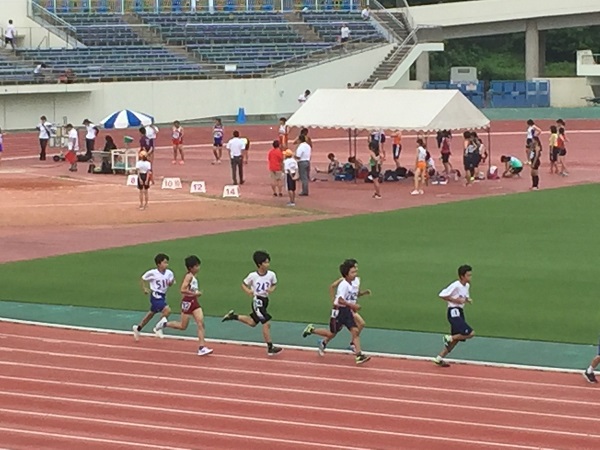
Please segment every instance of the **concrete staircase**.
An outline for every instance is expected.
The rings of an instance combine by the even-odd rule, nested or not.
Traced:
[[[409,34],[409,28],[402,14],[400,13],[393,14],[387,11],[372,11],[371,17],[376,20],[396,38],[400,42],[404,41]]]
[[[130,25],[133,32],[135,34],[142,40],[146,43],[150,45],[165,45],[165,43],[159,29],[154,29],[143,22],[138,16],[134,14],[129,13],[122,16],[123,21]]]
[[[298,11],[288,12],[284,13],[284,17],[288,24],[304,41],[309,42],[322,42],[323,40],[321,36],[307,23],[303,19]]]

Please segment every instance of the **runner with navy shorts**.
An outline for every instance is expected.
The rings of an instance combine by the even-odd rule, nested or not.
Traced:
[[[449,365],[443,358],[449,354],[459,342],[463,342],[473,337],[474,333],[473,329],[467,324],[464,313],[464,306],[468,303],[472,303],[470,296],[470,284],[472,273],[472,268],[468,265],[461,265],[458,270],[459,279],[451,284],[439,293],[439,297],[448,303],[447,314],[447,318],[451,328],[451,334],[445,335],[443,339],[445,347],[434,360],[435,364],[441,367],[449,367]]]
[[[267,345],[267,353],[269,357],[280,353],[283,349],[273,345],[270,332],[270,322],[272,318],[268,311],[269,301],[269,295],[273,293],[277,286],[277,278],[275,273],[269,270],[270,264],[270,256],[267,252],[261,251],[256,251],[253,255],[253,260],[256,265],[257,270],[250,273],[243,281],[242,286],[242,290],[252,297],[252,312],[248,315],[237,315],[234,310],[230,310],[222,319],[223,322],[235,320],[239,321],[251,327],[262,324],[263,337]]]
[[[360,341],[360,330],[356,323],[354,313],[358,312],[362,307],[356,302],[361,293],[359,283],[356,282],[358,273],[355,260],[346,260],[340,265],[340,270],[343,280],[339,283],[330,316],[329,329],[316,329],[311,323],[306,327],[303,333],[303,337],[315,334],[325,338],[319,342],[319,354],[323,356],[329,342],[345,327],[350,331],[355,350],[356,357],[355,358],[356,364],[362,364],[370,360],[370,356],[365,355],[362,353]]]
[[[211,164],[219,164],[221,163],[223,144],[224,132],[224,128],[221,119],[217,118],[213,127],[213,154],[216,160]]]
[[[175,278],[173,272],[168,269],[169,262],[169,258],[166,254],[160,253],[154,259],[157,268],[149,270],[142,275],[141,280],[141,286],[144,293],[149,296],[150,304],[150,309],[139,324],[132,327],[135,340],[138,341],[140,336],[141,331],[157,313],[161,313],[164,320],[170,315],[171,310],[167,303],[166,297],[167,289],[175,283]]]
[[[204,356],[213,353],[213,349],[208,348],[205,344],[205,335],[204,316],[202,308],[197,299],[203,294],[200,290],[196,276],[200,269],[201,261],[197,256],[191,255],[185,259],[185,264],[187,272],[182,283],[180,292],[183,296],[181,303],[181,321],[167,321],[167,317],[163,317],[154,328],[154,332],[161,337],[163,328],[170,328],[182,331],[187,329],[189,322],[191,316],[197,324],[197,331],[199,343],[198,356]]]

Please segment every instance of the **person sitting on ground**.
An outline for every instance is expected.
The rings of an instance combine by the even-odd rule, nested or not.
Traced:
[[[502,176],[505,178],[511,178],[514,176],[520,177],[520,173],[522,172],[523,168],[523,163],[517,158],[512,156],[506,155],[501,156],[501,160],[505,165],[505,170]]]
[[[333,153],[329,153],[328,156],[329,162],[328,166],[327,171],[322,170],[317,167],[315,169],[316,174],[312,181],[326,181],[333,180],[340,168],[340,164]]]

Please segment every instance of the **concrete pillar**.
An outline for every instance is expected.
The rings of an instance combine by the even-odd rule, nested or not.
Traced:
[[[430,81],[430,65],[429,52],[424,52],[416,59],[416,80],[425,83]]]
[[[547,31],[540,31],[539,34],[539,75],[543,77],[545,73],[546,59],[546,45]]]
[[[528,20],[526,25],[525,40],[525,71],[526,79],[529,80],[533,78],[539,77],[540,49],[540,43],[539,34],[536,20]]]

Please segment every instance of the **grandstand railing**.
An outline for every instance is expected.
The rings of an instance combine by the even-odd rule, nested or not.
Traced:
[[[380,11],[399,27],[403,29],[407,28],[408,25],[408,33],[414,29],[414,22],[410,13],[408,9],[408,5],[406,5],[406,12],[402,12],[407,22],[406,26],[397,16],[396,16],[390,12],[377,0],[370,0],[370,5],[373,6],[373,9]],[[406,0],[403,0],[405,4],[406,4]]]
[[[389,42],[368,42],[369,37],[368,38],[353,39],[348,42],[344,48],[341,44],[335,44],[334,46],[305,53],[293,58],[289,58],[282,62],[273,64],[269,67],[272,76],[280,76],[328,63],[335,60],[362,53],[389,45]],[[372,45],[357,47],[359,48],[352,49],[353,44],[368,44]],[[297,64],[305,61],[307,64]]]
[[[316,11],[359,11],[369,4],[369,0],[29,0],[32,4],[42,8],[54,14],[75,13],[103,14],[107,13],[120,14],[149,12],[160,13],[209,12],[278,11],[294,11],[306,9]],[[406,1],[402,0],[407,7]]]
[[[100,29],[112,30],[116,32],[120,29],[124,29],[132,31],[145,45],[158,46],[165,44],[160,41],[160,27],[148,24],[119,24],[74,26],[68,25],[52,25],[48,28],[32,27],[19,27],[16,29],[17,33],[17,40],[16,44],[18,50],[64,48],[84,48],[88,47],[82,42],[91,39],[83,34],[84,30],[89,29],[102,30]],[[127,41],[118,42],[115,38],[115,42],[110,45],[115,46],[127,46],[134,45]],[[148,34],[143,33],[148,32],[157,37],[157,41],[153,42],[147,39]],[[53,34],[61,38],[65,43],[50,38]]]

